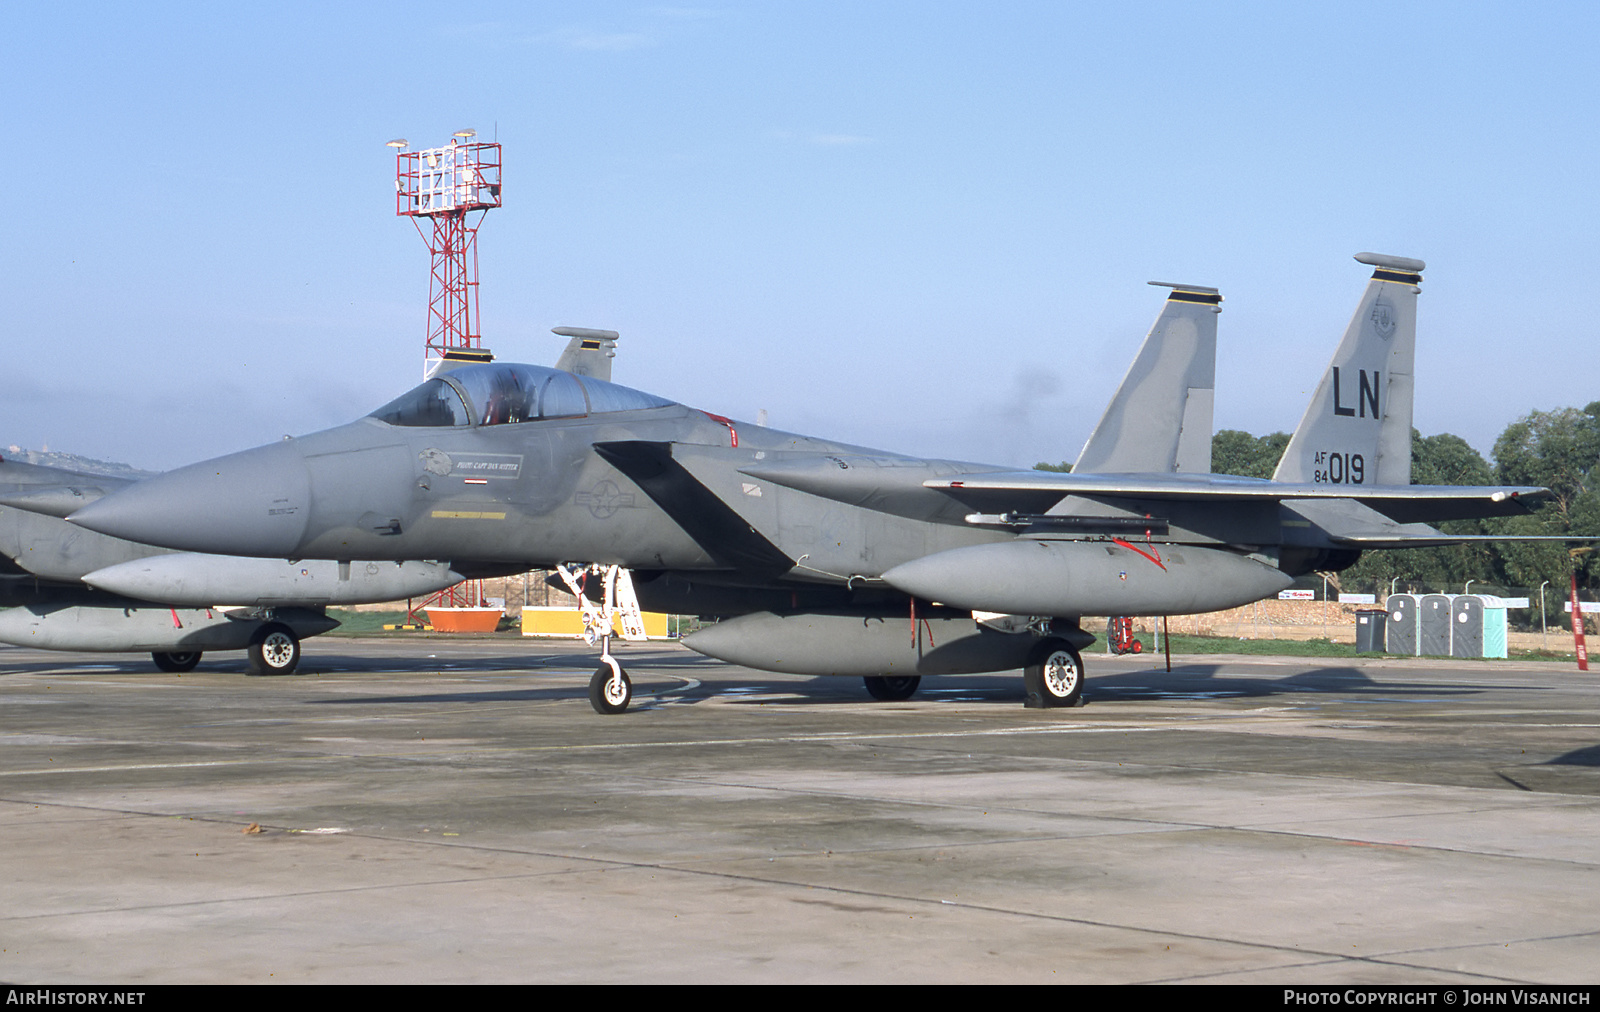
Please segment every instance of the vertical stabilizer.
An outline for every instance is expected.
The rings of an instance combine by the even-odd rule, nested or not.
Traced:
[[[1376,269],[1341,342],[1274,474],[1274,480],[1305,483],[1404,485],[1410,484],[1416,311],[1423,260],[1362,252],[1355,259]]]
[[[571,338],[554,367],[574,374],[610,382],[612,370],[612,360],[615,356],[615,347],[619,335],[617,331],[572,327],[554,327],[551,333]]]
[[[1159,282],[1149,284],[1173,289],[1134,361],[1075,463],[1073,471],[1090,473],[1175,472],[1208,473],[1210,468],[1214,397],[1217,320],[1222,297],[1215,288]]]

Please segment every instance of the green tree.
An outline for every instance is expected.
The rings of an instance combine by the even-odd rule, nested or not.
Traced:
[[[1590,476],[1600,458],[1600,402],[1594,402],[1582,410],[1568,408],[1547,412],[1535,411],[1508,426],[1496,442],[1494,452],[1499,480],[1510,485],[1538,485],[1550,488],[1556,498],[1552,506],[1565,518],[1570,518],[1578,500],[1587,494]]]
[[[1240,430],[1220,430],[1214,434],[1212,444],[1212,473],[1270,479],[1291,437],[1286,432],[1276,432],[1259,438]]]
[[[1554,498],[1531,516],[1509,518],[1495,525],[1496,532],[1537,535],[1600,534],[1600,493],[1594,486],[1600,464],[1600,402],[1593,402],[1583,409],[1567,408],[1546,412],[1535,411],[1509,425],[1495,444],[1497,480],[1509,485],[1538,485],[1550,488]],[[1533,588],[1546,581],[1564,587],[1574,564],[1567,545],[1557,542],[1507,542],[1499,547],[1509,579]],[[1600,574],[1600,561],[1591,552],[1578,554],[1576,562],[1580,584],[1593,589]]]
[[[1040,461],[1034,465],[1032,469],[1042,471],[1062,473],[1070,473],[1073,465],[1069,462],[1064,461],[1057,464],[1052,464]]]
[[[1411,484],[1432,485],[1487,485],[1496,483],[1494,471],[1481,455],[1462,438],[1448,433],[1424,437],[1414,428],[1412,434],[1412,451]]]

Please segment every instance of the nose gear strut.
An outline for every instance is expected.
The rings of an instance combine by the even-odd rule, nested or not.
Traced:
[[[601,650],[600,663],[590,681],[589,696],[592,707],[600,714],[618,714],[626,711],[632,699],[631,679],[610,652],[610,641],[615,632],[614,622],[619,619],[623,638],[635,642],[645,641],[646,637],[642,616],[629,571],[621,566],[592,564],[563,564],[557,566],[557,572],[577,600],[583,616],[585,640],[592,645],[598,642]],[[584,587],[590,577],[603,578],[603,591],[598,604],[585,594]]]

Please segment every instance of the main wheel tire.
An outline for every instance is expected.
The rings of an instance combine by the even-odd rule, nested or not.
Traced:
[[[198,651],[186,652],[152,652],[152,659],[159,670],[170,673],[181,673],[193,670],[201,660],[202,653]]]
[[[300,642],[292,630],[282,624],[271,624],[262,629],[248,649],[248,673],[253,676],[286,675],[296,670],[301,654]]]
[[[920,685],[920,676],[909,676],[866,676],[864,680],[867,691],[874,699],[882,701],[900,701],[910,698]]]
[[[1034,652],[1032,662],[1024,669],[1024,681],[1027,694],[1026,706],[1032,708],[1074,707],[1082,704],[1083,670],[1081,658],[1076,650],[1064,640],[1053,639],[1042,642]]]
[[[603,714],[619,714],[626,711],[631,701],[632,693],[631,681],[625,670],[618,666],[614,675],[612,669],[609,665],[602,663],[592,676],[589,688],[589,696],[592,707],[597,712]]]

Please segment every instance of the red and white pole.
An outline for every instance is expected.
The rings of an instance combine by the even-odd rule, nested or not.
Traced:
[[[1579,671],[1588,671],[1588,664],[1584,627],[1584,620],[1578,596],[1575,571],[1571,579],[1571,601],[1572,623],[1578,666]]]

